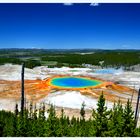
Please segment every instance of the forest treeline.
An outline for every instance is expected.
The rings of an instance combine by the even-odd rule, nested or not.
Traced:
[[[97,52],[99,53],[87,54],[82,55],[80,54],[62,54],[64,55],[58,57],[55,54],[53,57],[49,56],[46,56],[42,57],[42,60],[45,61],[57,61],[58,63],[62,63],[77,64],[81,64],[86,63],[84,64],[100,65],[99,61],[100,62],[103,61],[105,62],[101,65],[104,67],[110,67],[108,66],[115,67],[122,67],[120,66],[128,67],[133,65],[140,64],[140,53],[138,52]],[[55,55],[56,57],[54,57]]]
[[[79,67],[83,65],[81,64],[85,64],[100,65],[101,60],[103,62],[101,67],[117,67],[117,68],[122,66],[124,67],[128,67],[133,65],[140,64],[140,51],[106,51],[94,52],[90,54],[79,54],[75,52],[70,53],[66,52],[68,53],[62,52],[64,53],[58,52],[47,52],[39,50],[37,52],[32,50],[25,52],[27,51],[21,52],[23,51],[18,50],[18,52],[11,52],[7,50],[6,51],[2,51],[0,54],[0,65],[7,63],[18,64],[25,62],[25,66],[29,68],[32,68],[36,66],[40,66],[45,64],[45,62],[58,62],[54,65],[50,67],[60,67],[64,66],[75,67]]]
[[[105,99],[102,93],[97,104],[97,109],[93,109],[92,111],[92,115],[89,119],[85,119],[85,106],[83,102],[80,112],[79,110],[79,112],[81,116],[79,119],[73,116],[70,120],[69,116],[66,116],[64,111],[62,108],[61,112],[61,116],[56,116],[55,106],[51,105],[49,109],[48,110],[49,114],[47,118],[45,116],[45,111],[46,109],[44,104],[38,109],[31,104],[29,109],[24,109],[23,116],[22,113],[18,111],[18,106],[16,105],[14,113],[10,112],[2,111],[0,111],[0,136],[3,137],[64,137],[62,136],[71,137],[139,137],[140,135],[140,128],[136,128],[136,124],[134,118],[134,112],[132,111],[132,107],[130,102],[129,99],[127,103],[124,108],[119,100],[114,106],[112,109],[108,109],[105,105]]]

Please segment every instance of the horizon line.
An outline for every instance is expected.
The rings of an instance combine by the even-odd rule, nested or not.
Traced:
[[[10,47],[12,48],[0,48],[0,50],[5,49],[25,49],[38,50],[140,50],[140,48],[127,48],[129,49],[125,48],[110,48],[112,49],[106,48],[107,49],[99,48],[14,48]]]

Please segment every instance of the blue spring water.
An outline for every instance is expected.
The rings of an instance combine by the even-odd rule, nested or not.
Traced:
[[[102,83],[101,81],[89,79],[88,78],[74,77],[60,77],[58,78],[54,78],[51,80],[51,84],[55,86],[66,88],[85,88],[98,85]]]

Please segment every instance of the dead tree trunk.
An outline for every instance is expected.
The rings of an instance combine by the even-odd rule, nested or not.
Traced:
[[[135,115],[135,119],[136,125],[137,127],[137,123],[139,114],[139,105],[140,93],[140,88],[139,90],[137,100],[136,108]]]

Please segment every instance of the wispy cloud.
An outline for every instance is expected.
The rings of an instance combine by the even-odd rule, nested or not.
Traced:
[[[90,6],[99,6],[99,3],[90,3]]]
[[[124,44],[120,47],[123,49],[128,49],[132,47],[128,44]]]
[[[72,6],[74,4],[72,3],[64,3],[65,6]]]

